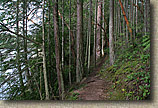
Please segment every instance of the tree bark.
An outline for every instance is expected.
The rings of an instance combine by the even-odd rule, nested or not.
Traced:
[[[101,53],[103,58],[104,54],[104,45],[105,41],[104,38],[105,34],[103,29],[102,31],[102,42]],[[105,11],[104,6],[105,8],[104,3],[106,1],[103,0],[103,4],[102,13],[103,18],[102,16],[103,20],[102,18],[102,26],[105,30],[105,20],[104,19]]]
[[[26,69],[26,74],[25,72],[27,80],[30,92],[32,92],[31,85],[31,80],[30,76],[28,63],[27,54],[27,39],[24,38],[24,54],[25,52],[24,56],[25,62],[24,61]],[[27,1],[25,0],[23,2],[23,36],[27,37]]]
[[[110,19],[109,24],[109,52],[110,60],[110,64],[113,65],[114,63],[114,47],[113,43],[114,29],[114,0],[110,0],[110,8],[109,6],[110,10],[110,17],[109,21]]]
[[[49,100],[50,99],[49,94],[48,86],[47,75],[46,63],[46,59],[45,46],[45,32],[44,28],[45,30],[44,17],[44,10],[45,0],[43,0],[43,8],[42,21],[42,46],[43,60],[43,70],[44,78],[45,88],[46,96],[46,100]]]
[[[92,0],[90,0],[90,7],[89,20],[89,30],[88,28],[89,34],[89,43],[88,47],[89,45],[88,50],[88,71],[89,73],[90,63],[90,54],[91,56],[90,51],[91,45],[90,47],[91,43],[91,39],[92,29]]]
[[[121,14],[120,10],[119,3],[118,1],[118,39],[119,41],[121,31],[120,27],[121,23],[121,19],[120,12]]]
[[[126,24],[126,45],[128,49],[129,45],[129,39],[128,34],[129,36],[128,27]],[[126,14],[127,20],[129,15],[128,8],[128,2],[129,4],[128,0],[126,2]]]
[[[144,30],[146,36],[147,34],[147,0],[145,0],[144,3],[145,3],[144,8]]]
[[[20,47],[19,38],[17,35],[17,41],[16,45],[17,53],[16,57],[17,61],[17,64],[19,75],[21,87],[22,88],[24,87],[23,79],[21,70],[20,59],[20,53],[19,55],[20,51]],[[16,14],[16,26],[17,30],[16,33],[19,34],[19,0],[17,0],[17,4],[15,5],[17,5],[16,9],[17,7]],[[23,90],[23,89],[20,90],[24,91]]]
[[[58,23],[58,0],[54,0],[54,8],[53,12],[54,16],[54,33],[55,47],[56,62],[56,65],[57,75],[59,90],[59,95],[60,99],[63,99],[64,97],[64,86],[62,74],[60,64],[60,57],[59,46],[59,42],[58,37],[59,33],[57,32],[59,32]]]
[[[150,0],[148,0],[146,1],[147,7],[147,33],[151,34],[150,33]]]
[[[62,0],[62,71],[64,68],[64,0]]]
[[[132,33],[131,31],[132,36],[131,34],[130,37],[131,43],[133,39],[132,34],[133,36],[133,29],[132,31],[133,23],[133,0],[130,0],[130,22]]]
[[[123,33],[122,38],[122,46],[123,50],[125,46],[124,44],[125,36],[126,31],[124,30],[126,30],[126,26],[125,21],[123,15],[122,14],[123,26],[122,35]],[[123,0],[123,5],[125,8],[126,1],[127,0]]]
[[[138,7],[136,7],[136,35],[138,31]],[[138,0],[136,0],[136,6],[138,6]]]
[[[135,40],[135,33],[136,35],[135,31],[135,27],[136,29],[135,24],[135,17],[136,9],[133,5],[134,3],[135,5],[135,0],[133,0],[133,4],[132,3],[133,8],[133,22],[132,20],[133,24],[132,22],[133,26],[133,29],[134,27],[133,32],[133,40]]]
[[[102,0],[98,0],[98,5],[97,18],[97,32],[96,45],[96,59],[100,58],[101,51],[100,53],[101,49],[101,45],[100,41],[101,37],[101,27],[98,25],[101,25],[101,21],[102,11]]]
[[[52,77],[51,76],[52,70],[51,66],[52,68],[52,60],[51,56],[52,52],[51,47],[51,33],[50,35],[51,31],[51,15],[50,17],[51,13],[51,8],[50,3],[51,5],[50,0],[48,0],[48,49],[46,50],[50,51],[48,53],[48,61],[49,59],[48,65],[48,69],[49,77],[48,75],[49,80],[48,80],[50,85],[52,85]]]
[[[96,35],[97,21],[97,4],[98,0],[96,0],[95,7],[95,16],[94,23],[95,21],[94,28],[94,38],[93,51],[93,58],[94,66],[96,66]]]
[[[119,0],[119,1],[123,14],[125,20],[130,33],[131,39],[132,37],[132,29],[130,27],[129,22],[126,16],[126,14],[124,10],[123,5],[122,6],[121,0]]]
[[[85,67],[86,65],[88,69],[87,60],[88,62],[88,47],[89,43],[88,45],[89,41],[89,33],[88,28],[89,30],[88,26],[89,28],[89,23],[87,23],[85,25],[85,29],[84,27],[85,31],[85,40],[86,40],[85,44],[86,42],[85,47]],[[88,11],[86,11],[85,14],[86,19],[88,19]],[[88,6],[87,4],[86,10],[88,10]],[[88,22],[88,20],[86,21]]]
[[[83,14],[82,16],[83,12],[83,0],[77,0],[77,41],[76,39],[77,45],[77,52],[76,67],[76,82],[80,82],[82,76],[81,73],[81,66],[82,68],[81,64],[82,66],[81,61],[81,53],[82,55],[81,48],[81,41],[82,37],[83,25],[82,26],[83,20]]]
[[[69,9],[69,27],[70,25],[69,34],[69,84],[71,85],[72,84],[71,79],[71,0],[70,0]]]

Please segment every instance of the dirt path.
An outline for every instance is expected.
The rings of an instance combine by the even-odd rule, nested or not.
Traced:
[[[79,94],[78,96],[78,100],[107,100],[109,97],[107,93],[107,92],[109,88],[110,82],[108,82],[104,79],[101,78],[97,73],[100,71],[101,67],[104,63],[106,59],[106,57],[104,57],[97,65],[96,67],[87,78],[82,80],[81,83],[82,84],[86,85],[85,86],[79,89],[74,91],[74,92]]]

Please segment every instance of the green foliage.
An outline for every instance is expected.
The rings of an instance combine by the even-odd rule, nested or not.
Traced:
[[[41,100],[40,94],[43,100],[45,96],[44,77],[42,70],[42,52],[41,45],[36,45],[27,40],[27,52],[24,51],[24,39],[20,37],[17,43],[17,36],[13,33],[4,30],[2,29],[7,29],[0,24],[0,38],[0,52],[2,52],[2,56],[0,58],[0,66],[1,64],[0,73],[0,84],[3,89],[3,94],[6,98],[4,99],[17,100]],[[115,44],[116,60],[114,65],[100,71],[100,73],[104,78],[108,78],[108,80],[113,82],[112,87],[113,91],[109,91],[112,99],[117,100],[121,100],[125,99],[134,100],[146,99],[150,94],[150,43],[150,39],[149,35],[142,36],[143,32],[138,33],[136,34],[135,45],[129,44],[128,49],[126,49],[125,32],[120,31],[123,33],[116,33],[116,40]],[[62,70],[65,88],[65,92],[70,91],[72,95],[68,95],[68,99],[73,100],[77,100],[79,94],[74,92],[74,90],[79,89],[85,85],[75,85],[74,87],[69,85],[69,71],[71,71],[72,81],[74,84],[76,75],[75,71],[76,59],[73,57],[76,56],[76,21],[76,10],[77,2],[72,0],[71,11],[71,26],[69,23],[69,1],[64,3],[64,16],[65,24],[64,31],[64,67]],[[50,96],[54,97],[58,97],[59,95],[58,79],[57,78],[55,55],[55,45],[54,38],[53,13],[52,8],[54,4],[51,0],[51,11],[52,12],[48,13],[48,1],[46,1],[45,10],[45,37],[46,59],[48,82]],[[16,21],[19,20],[19,34],[23,35],[23,21],[27,21],[23,18],[24,8],[23,10],[24,1],[19,1],[19,11],[18,15],[19,19],[16,19],[16,1],[10,0],[0,0],[0,22],[5,24],[9,29],[16,32]],[[36,41],[42,44],[42,22],[41,20],[42,16],[37,14],[40,13],[38,9],[41,9],[42,4],[42,0],[31,0],[28,4],[27,10],[28,18],[36,22],[38,24],[32,23],[29,19],[28,22],[27,37]],[[89,19],[89,0],[85,0],[83,6],[83,29],[84,27],[82,47],[83,57],[80,58],[85,60],[84,56],[86,51],[87,40],[86,40],[89,23],[88,19]],[[71,41],[71,47],[75,53],[71,58],[71,66],[69,66],[69,40],[68,36],[69,34],[67,24],[71,27],[72,35],[74,42]],[[104,17],[109,23],[109,0],[105,0],[105,13]],[[62,35],[61,19],[60,16],[58,20],[59,26],[59,47],[61,47]],[[28,81],[26,77],[26,69],[28,68],[31,76],[30,77],[32,91],[30,91]],[[93,53],[94,30],[92,25],[91,52],[91,56],[93,56],[92,51]],[[89,74],[87,71],[87,64],[88,63],[84,62],[83,70],[86,70],[83,73],[83,78]],[[108,46],[109,29],[108,28],[104,31],[106,31],[106,47]],[[62,3],[60,0],[58,3],[59,11],[62,15]],[[138,22],[141,23],[137,25],[137,29],[141,30],[144,25],[142,22]],[[95,5],[95,2],[93,2],[93,11],[92,15],[93,21],[95,18],[95,13],[94,9]],[[21,74],[24,85],[22,86],[20,82],[19,74]],[[109,48],[104,48],[104,52],[109,55]],[[50,20],[51,25],[47,24],[49,20],[48,15],[49,13],[51,18]],[[50,28],[50,37],[47,36],[49,26]],[[19,62],[21,71],[18,68],[18,62]],[[25,58],[25,53],[27,53],[27,61]],[[19,50],[19,57],[17,57],[17,53]],[[101,57],[97,62],[103,59]],[[133,25],[132,29],[136,29]],[[94,67],[90,66],[90,70]],[[109,60],[105,63],[108,64]],[[117,20],[116,16],[114,20]],[[93,23],[95,24],[95,20]],[[108,23],[106,26],[108,27]],[[61,50],[60,53],[61,56]]]
[[[109,92],[111,101],[112,100],[142,100],[150,98],[150,56],[149,49],[150,43],[149,36],[147,35],[142,37],[144,38],[143,39],[142,44],[139,45],[133,49],[133,46],[131,45],[132,48],[125,49],[120,52],[117,52],[119,55],[116,60],[114,65],[110,66],[109,67],[105,69],[105,65],[100,72],[100,73],[102,76],[104,78],[109,81],[112,81],[113,84],[111,88],[113,89],[110,91]],[[142,50],[143,48],[143,52]]]
[[[68,100],[78,100],[78,97],[79,93],[73,93],[68,97],[65,98]]]
[[[142,39],[143,44],[142,44],[144,48],[143,50],[145,51],[150,49],[150,39],[149,35],[145,35],[144,37],[143,35],[143,41]]]

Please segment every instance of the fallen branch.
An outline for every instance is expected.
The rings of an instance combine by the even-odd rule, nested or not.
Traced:
[[[121,2],[121,0],[119,0],[120,5],[122,10],[123,15],[127,25],[128,29],[130,33],[131,38],[132,36],[132,29],[130,27],[129,22],[126,16],[126,14],[124,10],[124,8]]]
[[[71,48],[72,52],[72,57],[73,55],[74,59],[77,57],[75,57],[74,44],[74,37],[72,32],[72,30],[70,34],[72,42]],[[66,25],[69,30],[70,30],[70,27],[65,21],[64,19],[64,24]],[[61,15],[61,14],[59,10],[58,9],[58,13],[61,19],[64,17]]]

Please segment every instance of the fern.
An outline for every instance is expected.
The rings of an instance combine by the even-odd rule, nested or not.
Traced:
[[[144,48],[143,50],[145,51],[150,49],[150,39],[149,35],[145,35],[144,37],[143,35],[143,42],[142,40],[143,44],[142,44]]]

